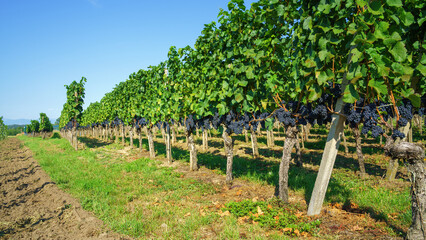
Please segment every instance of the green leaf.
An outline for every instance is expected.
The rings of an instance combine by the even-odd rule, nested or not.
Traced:
[[[392,39],[397,41],[401,41],[402,39],[399,33],[395,31],[395,32],[392,33],[391,37]]]
[[[357,27],[355,23],[351,23],[350,25],[349,23],[348,32],[348,33],[353,34],[355,34],[357,31],[356,27]]]
[[[244,98],[241,93],[237,93],[235,96],[235,99],[237,102],[241,102]]]
[[[407,88],[409,89],[405,89],[401,91],[401,96],[405,98],[409,98],[410,96],[410,95],[414,94],[414,90],[411,88]]]
[[[253,100],[253,96],[249,94],[248,95],[247,93],[246,98],[248,101],[252,101]]]
[[[363,0],[356,0],[356,4],[361,8],[363,8],[367,3],[367,1]]]
[[[222,88],[223,90],[227,90],[229,86],[228,82],[227,81],[223,81],[222,84]]]
[[[420,45],[419,41],[417,41],[414,43],[413,44],[414,49],[418,50],[420,46]]]
[[[303,23],[303,29],[308,30],[306,29],[311,29],[312,27],[312,16],[311,18],[310,16],[306,18]]]
[[[382,21],[375,25],[376,30],[375,28],[374,36],[378,39],[387,39],[389,37],[387,32],[390,25],[386,22]]]
[[[354,103],[358,98],[359,100],[359,95],[352,84],[350,84],[346,86],[343,96],[343,101],[347,103]]]
[[[412,14],[409,12],[404,11],[402,8],[400,8],[399,17],[402,22],[405,26],[409,26],[414,23],[414,18],[413,14]]]
[[[412,103],[414,107],[420,107],[421,103],[421,99],[418,95],[414,94],[411,94],[408,98]]]
[[[219,115],[224,115],[226,113],[226,109],[224,105],[221,103],[220,102],[217,106],[218,111]]]
[[[308,58],[305,62],[305,64],[304,65],[309,68],[315,67],[316,65],[315,61],[313,61],[313,60]]]
[[[329,4],[321,4],[318,6],[318,10],[322,12],[324,14],[328,14],[330,13],[331,5]]]
[[[374,15],[379,15],[384,13],[384,10],[382,6],[381,1],[374,1],[372,2],[371,2],[368,9],[370,13],[372,13]]]
[[[325,50],[323,50],[319,52],[318,55],[321,61],[324,61],[327,56],[328,56],[329,52]]]
[[[389,6],[397,7],[401,7],[402,5],[402,4],[401,0],[388,0],[386,1]]]
[[[255,77],[255,75],[254,75],[252,67],[249,67],[246,72],[246,77],[249,79],[254,79]]]
[[[269,118],[265,120],[265,127],[270,130],[272,130],[273,126],[274,123],[272,118]]]
[[[277,15],[279,16],[283,16],[285,12],[285,10],[284,5],[280,4],[277,8]]]
[[[326,45],[328,41],[326,38],[322,37],[321,37],[318,42],[318,44],[320,48],[320,49],[324,50],[327,49]]]
[[[385,81],[380,79],[380,80],[373,79],[368,82],[368,86],[372,87],[379,95],[386,95],[387,93],[387,88],[384,82]]]
[[[405,74],[404,73],[404,67],[400,64],[396,62],[394,62],[393,64],[392,62],[392,67],[395,72],[400,74],[401,75]]]
[[[359,49],[355,48],[351,51],[352,53],[353,54],[351,58],[351,59],[353,63],[355,63],[359,61],[359,60],[362,56],[362,52],[361,52],[357,50]]]
[[[315,85],[313,85],[309,90],[309,94],[308,99],[311,101],[315,101],[321,97],[322,93],[321,87],[320,89],[319,86]]]
[[[393,56],[396,61],[401,62],[405,61],[407,57],[407,51],[403,42],[399,41],[400,42],[397,42],[391,50],[388,51],[393,55]]]
[[[422,65],[424,64],[419,63],[419,65],[415,68],[424,76],[426,76],[426,66]]]
[[[238,82],[238,85],[243,87],[247,86],[248,82],[249,81],[242,80]]]
[[[328,79],[328,77],[325,71],[321,71],[318,75],[317,73],[319,72],[316,73],[319,86],[320,85],[322,85],[326,83]]]

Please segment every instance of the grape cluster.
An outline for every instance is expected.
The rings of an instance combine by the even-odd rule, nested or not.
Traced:
[[[200,119],[199,123],[200,121],[200,126],[203,132],[206,129],[207,130],[211,129],[211,125],[210,120],[211,122],[211,117],[209,116],[210,117],[205,117],[201,119]]]
[[[325,124],[331,121],[331,113],[330,115],[325,105],[321,104],[319,104],[314,108],[309,117],[310,122],[314,123],[315,122],[319,125]]]
[[[76,127],[79,128],[80,126],[78,122],[77,123],[74,119],[70,121],[61,129],[66,130],[72,130],[74,125],[74,121],[76,123]]]
[[[320,104],[319,104],[313,108],[311,103],[305,104],[301,102],[293,101],[287,103],[283,102],[280,103],[285,106],[285,108],[281,108],[275,111],[275,115],[274,116],[278,121],[286,126],[305,125],[309,122],[311,124],[317,124],[321,125],[331,121],[331,115],[328,111],[326,105],[322,103],[331,100],[330,95],[328,95],[319,100]]]
[[[408,99],[404,99],[402,105],[398,106],[398,111],[401,117],[405,118],[409,120],[411,120],[413,117],[413,107],[411,103]]]
[[[347,122],[351,128],[354,128],[358,126],[362,119],[362,115],[360,110],[353,107],[352,104],[345,104],[344,113],[346,114],[347,118]]]
[[[403,127],[407,125],[408,124],[408,120],[406,118],[400,117],[398,121],[397,122],[398,126]]]
[[[168,122],[164,121],[163,123],[162,121],[162,127],[167,131],[165,132],[170,132],[170,124]]]
[[[218,129],[218,128],[223,121],[223,116],[221,116],[216,112],[214,116],[212,117],[211,121],[213,128]]]
[[[227,128],[226,129],[227,133],[229,134],[233,133],[237,134],[241,134],[243,131],[245,123],[244,124],[244,119],[240,119],[238,115],[231,110],[225,117],[223,123]]]
[[[290,126],[288,125],[295,126],[296,124],[296,120],[289,111],[284,110],[286,109],[280,108],[275,112],[275,116],[279,122],[284,124],[286,126]]]
[[[101,124],[103,127],[107,127],[109,125],[109,121],[106,120],[101,123]]]
[[[341,84],[334,84],[334,88],[331,84],[330,88],[331,87],[330,91],[332,95],[333,95],[336,100],[341,97],[343,92],[341,86]]]
[[[345,104],[343,113],[347,116],[346,122],[352,127],[358,127],[359,123],[363,123],[363,127],[361,133],[364,134],[371,132],[372,137],[376,138],[384,133],[383,129],[378,125],[379,118],[383,118],[384,121],[386,121],[391,117],[395,117],[393,106],[390,104],[382,102],[377,100],[372,103],[366,105],[362,98],[357,101],[355,105],[350,103]],[[406,126],[408,122],[413,116],[413,107],[409,99],[403,99],[403,105],[398,106],[398,110],[400,117],[397,123],[397,127],[402,127]],[[393,138],[404,136],[404,134],[397,130],[395,130],[392,135]]]
[[[394,130],[393,131],[392,138],[395,140],[397,138],[403,139],[405,136],[405,134],[396,129]]]
[[[156,123],[155,122],[155,126],[159,129],[161,129],[163,125],[163,122],[159,121]]]
[[[371,129],[373,139],[374,138],[376,138],[384,133],[384,131],[380,126],[376,125],[374,125]]]
[[[116,117],[111,121],[110,126],[113,127],[124,125],[124,123],[120,118]]]
[[[186,129],[188,132],[192,132],[196,130],[196,126],[195,122],[193,118],[193,115],[189,115],[186,119],[185,121],[185,125]]]

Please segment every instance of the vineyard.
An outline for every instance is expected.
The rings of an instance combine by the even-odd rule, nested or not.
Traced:
[[[142,156],[150,161],[167,159],[162,164],[169,167],[186,168],[186,175],[194,174],[208,195],[211,190],[199,173],[209,169],[225,178],[209,184],[229,190],[247,185],[258,184],[275,188],[258,201],[250,193],[244,198],[222,199],[219,216],[231,215],[240,221],[279,231],[284,234],[300,237],[326,237],[318,233],[327,221],[323,216],[333,206],[337,209],[351,213],[368,214],[375,221],[385,221],[391,235],[411,239],[426,239],[426,179],[425,164],[426,50],[426,3],[417,0],[355,1],[301,1],[259,0],[246,9],[243,0],[230,0],[227,10],[221,9],[216,22],[206,24],[195,45],[182,48],[171,46],[165,61],[133,73],[100,100],[83,109],[86,78],[66,86],[67,100],[63,107],[59,122],[61,136],[69,141],[75,150],[83,151],[114,147],[132,156]],[[27,132],[41,132],[43,139],[52,128],[46,115],[41,113],[39,122],[27,126]],[[119,230],[133,236],[140,236],[141,232],[130,230]],[[368,238],[382,236],[365,232]],[[184,178],[182,187],[188,187]],[[371,189],[380,189],[373,194]],[[218,238],[228,238],[219,234]]]

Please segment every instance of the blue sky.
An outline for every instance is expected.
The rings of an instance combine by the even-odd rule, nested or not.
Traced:
[[[87,77],[85,107],[91,102],[98,101],[118,83],[125,80],[132,73],[165,60],[170,46],[184,47],[188,45],[192,46],[206,24],[216,20],[220,8],[227,9],[228,0],[84,0],[62,1],[54,0],[0,0],[0,116],[9,119],[39,119],[39,112],[45,112],[53,123],[59,116],[66,98],[66,91],[64,85],[68,85],[74,80],[80,80],[82,76]],[[246,0],[248,6],[255,0]]]

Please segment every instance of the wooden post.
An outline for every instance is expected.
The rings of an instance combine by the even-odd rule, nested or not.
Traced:
[[[309,216],[316,215],[320,214],[321,209],[325,196],[329,181],[337,154],[341,139],[344,129],[344,125],[346,118],[345,116],[334,114],[332,117],[331,127],[327,138],[327,142],[323,152],[322,158],[319,171],[312,194],[308,209],[307,215]],[[334,111],[338,113],[342,112],[343,106],[343,97],[340,97],[337,101],[336,106]],[[345,89],[348,83],[347,76],[347,71],[346,69],[343,76],[341,88]],[[347,70],[350,67],[352,55],[353,54],[349,53],[347,60]],[[351,52],[357,45],[352,45],[350,51]]]
[[[332,119],[332,123],[327,140],[327,142],[323,153],[319,171],[312,194],[308,209],[308,216],[316,215],[320,214],[321,209],[325,196],[329,181],[337,154],[341,139],[344,128],[345,117],[338,115],[333,115]],[[343,101],[341,97],[337,102],[336,107],[336,112],[340,112],[343,106]]]

